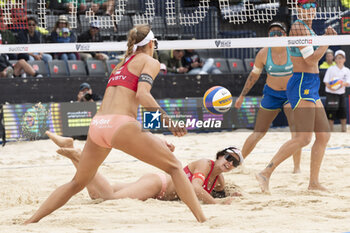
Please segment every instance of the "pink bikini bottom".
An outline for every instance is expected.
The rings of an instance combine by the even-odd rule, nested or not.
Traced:
[[[157,196],[156,195],[156,199],[163,199],[164,196],[167,188],[167,182],[166,175],[163,173],[159,173],[161,172],[157,173],[156,174],[158,175],[162,182],[162,186],[161,190]]]
[[[96,115],[91,121],[88,134],[91,140],[98,145],[105,148],[112,148],[111,143],[112,138],[114,134],[120,127],[126,123],[131,122],[137,122],[137,120],[130,116],[126,115],[121,115],[115,114],[113,115]]]

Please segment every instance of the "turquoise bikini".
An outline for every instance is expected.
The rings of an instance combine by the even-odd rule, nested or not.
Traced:
[[[302,57],[302,55],[298,47],[292,47],[290,48],[291,52],[291,56],[296,57]],[[309,28],[307,24],[301,20],[297,19],[299,20],[294,21],[296,22],[294,23],[299,22],[305,26],[309,31],[312,37],[313,36],[317,36],[313,30]],[[320,46],[313,46],[314,50],[315,50]]]
[[[278,91],[273,89],[266,84],[265,84],[263,92],[263,97],[261,101],[260,107],[267,110],[278,110],[282,109],[284,105],[288,103],[287,94],[286,96],[286,91],[282,90],[283,91]],[[268,48],[268,51],[266,63],[264,67],[266,71],[270,76],[277,77],[283,77],[288,76],[293,74],[293,65],[290,58],[290,52],[288,48],[286,48],[287,52],[287,60],[286,64],[282,65],[278,65],[274,64],[272,57],[271,50],[271,48]]]

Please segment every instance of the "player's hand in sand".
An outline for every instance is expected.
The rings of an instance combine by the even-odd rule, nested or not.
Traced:
[[[230,205],[234,199],[233,197],[228,197],[224,198],[217,203],[219,204],[226,205]]]

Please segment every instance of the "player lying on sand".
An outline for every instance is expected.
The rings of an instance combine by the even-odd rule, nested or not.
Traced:
[[[188,164],[184,169],[192,184],[198,198],[207,204],[230,204],[234,198],[230,197],[222,199],[215,199],[210,194],[216,194],[213,196],[225,196],[225,183],[223,173],[228,172],[240,165],[243,161],[240,151],[232,146],[218,152],[215,161],[208,159],[201,159]],[[87,186],[88,193],[92,199],[100,198],[106,200],[126,198],[130,198],[144,200],[151,198],[162,200],[174,200],[178,199],[173,181],[169,175],[162,173],[149,173],[144,175],[134,182],[130,183],[120,183],[110,184],[106,178],[101,173],[97,172],[95,176]],[[46,133],[53,142],[60,147],[56,152],[70,159],[76,168],[79,164],[81,153],[80,149],[73,148],[73,138],[63,137],[47,131]],[[175,149],[174,145],[164,141],[171,151]],[[236,196],[242,195],[236,191],[233,195]]]

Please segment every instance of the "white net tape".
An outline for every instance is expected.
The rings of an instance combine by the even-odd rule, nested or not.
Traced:
[[[350,45],[350,35],[339,35],[337,36],[289,37],[268,38],[264,37],[258,38],[247,38],[225,39],[192,40],[190,40],[159,41],[159,50],[186,49],[221,49],[244,48],[278,47],[292,47],[296,46],[323,45]],[[0,53],[19,53],[24,52],[28,53],[37,52],[45,52],[49,53],[62,52],[81,52],[104,51],[125,51],[127,47],[125,42],[104,42],[100,43],[74,43],[28,44],[6,45],[0,45]]]

